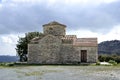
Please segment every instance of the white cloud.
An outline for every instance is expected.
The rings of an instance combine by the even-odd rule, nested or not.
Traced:
[[[89,30],[84,30],[80,29],[82,30],[76,30],[74,31],[72,30],[73,31],[69,31],[68,30],[67,35],[78,35],[76,36],[81,38],[82,37],[88,37],[86,38],[91,37],[97,37],[98,34],[93,32]]]
[[[99,38],[100,43],[101,41],[112,40],[116,40],[114,39],[119,40],[120,40],[120,25],[116,26],[112,29],[111,30],[109,33],[105,34],[101,34],[98,36]]]
[[[21,4],[26,3],[27,3],[31,4],[29,3],[34,4],[38,3],[36,4],[41,3],[46,3],[47,5],[50,4],[48,5],[63,3],[61,4],[70,5],[81,4],[82,5],[95,4],[96,5],[97,4],[106,3],[110,3],[118,0],[2,0],[2,3],[12,3],[17,4],[21,3],[19,4],[23,3]]]
[[[39,29],[39,26],[46,22],[54,20],[59,21],[66,24],[67,25],[71,26],[71,30],[73,26],[77,26],[73,29],[84,28],[85,30],[85,28],[96,31],[103,29],[106,30],[106,27],[112,27],[114,24],[119,23],[120,20],[116,20],[119,19],[119,15],[117,16],[113,15],[116,14],[116,15],[120,13],[119,10],[119,6],[117,6],[118,8],[114,7],[116,8],[111,9],[112,6],[111,6],[107,9],[108,11],[107,13],[106,10],[101,10],[101,7],[94,7],[94,8],[89,5],[86,5],[87,4],[92,4],[96,5],[98,3],[109,3],[109,0],[2,0],[4,1],[2,2],[4,6],[3,5],[2,11],[0,8],[0,33],[2,34],[6,33],[19,32],[26,32]],[[110,2],[117,1],[115,0],[111,0],[110,1]],[[86,6],[81,6],[85,4]],[[110,10],[110,11],[108,10],[109,8]],[[30,5],[33,4],[35,5]],[[112,10],[115,9],[117,10]],[[34,25],[34,29],[33,27]],[[99,28],[96,28],[97,27]]]
[[[42,3],[44,1],[42,0],[3,0],[2,2],[3,4],[10,3],[19,4],[30,3],[28,4],[33,3],[31,4],[36,3]]]
[[[98,37],[98,42],[109,40],[120,39],[120,27],[119,25],[114,27],[115,28],[111,29],[114,25],[119,24],[120,21],[116,22],[116,21],[119,17],[119,15],[115,18],[113,17],[117,14],[112,14],[114,15],[110,14],[116,12],[114,13],[120,14],[119,9],[118,2],[117,6],[111,5],[107,5],[108,8],[105,10],[100,10],[98,9],[102,7],[96,8],[91,8],[91,6],[97,6],[101,4],[106,4],[111,3],[118,0],[2,0],[2,1],[0,4],[0,33],[3,34],[7,34],[9,35],[1,35],[0,38],[0,54],[7,54],[14,55],[16,54],[15,49],[19,34],[14,34],[20,32],[20,33],[25,32],[23,33],[30,31],[35,30],[33,31],[38,30],[39,32],[40,27],[42,24],[52,20],[57,20],[68,25],[68,28],[66,29],[74,29],[74,30],[70,31],[66,30],[68,31],[67,34],[74,34],[78,36],[79,37]],[[110,32],[105,32],[106,30],[106,29]],[[96,30],[100,30],[100,32],[95,31]],[[74,31],[76,29],[75,28],[80,30]],[[94,30],[95,32],[94,32],[90,30]],[[109,11],[107,12],[105,11],[107,10]],[[105,33],[107,34],[103,34],[103,32]],[[14,33],[12,34],[8,34],[10,33]],[[110,13],[109,10],[110,8]]]
[[[18,39],[19,38],[15,35],[11,34],[5,36],[1,36],[2,42],[8,44],[16,44]]]
[[[63,0],[66,4],[71,5],[75,4],[86,5],[86,6],[89,5],[93,6],[94,5],[98,5],[104,3],[110,3],[118,0]]]
[[[72,35],[77,35],[77,37],[81,38],[82,37],[86,38],[87,36],[87,38],[91,37],[95,38],[93,37],[97,37],[98,39],[98,43],[103,42],[101,41],[113,40],[117,39],[115,40],[120,40],[120,25],[116,25],[118,26],[114,26],[113,30],[112,28],[110,32],[109,30],[109,32],[105,34],[101,33],[102,34],[95,32],[93,32],[89,30],[84,30],[70,31],[66,33]]]
[[[111,3],[117,1],[119,0],[117,0],[100,0],[106,3]]]
[[[0,8],[2,8],[2,4],[0,4]]]
[[[10,44],[8,44],[0,43],[0,55],[16,55],[15,46]]]
[[[16,55],[16,50],[15,50],[18,39],[18,35],[21,36],[23,36],[23,34],[11,34],[7,35],[1,35],[0,38],[0,55]]]

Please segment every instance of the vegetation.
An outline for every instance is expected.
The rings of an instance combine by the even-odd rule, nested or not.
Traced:
[[[117,62],[113,60],[109,60],[109,63],[114,64],[112,65],[117,65]]]
[[[106,54],[100,54],[98,58],[100,62],[104,62],[103,61],[109,62],[111,60],[116,61],[114,62],[120,63],[120,56],[115,54],[110,55]]]
[[[27,49],[28,45],[27,47],[28,43],[30,43],[31,40],[36,37],[43,37],[44,35],[42,33],[38,32],[28,32],[30,33],[25,33],[25,37],[19,37],[18,43],[17,43],[16,47],[16,51],[19,57],[19,61],[23,62],[27,61],[27,53],[28,55],[27,51],[29,51]]]
[[[120,40],[114,40],[110,41],[105,41],[98,44],[98,51],[99,57],[98,58],[100,62],[101,62],[105,61],[113,64],[120,63]]]
[[[7,66],[5,67],[9,66],[7,67],[14,66],[14,63],[10,62],[12,63],[0,63],[0,66]]]
[[[100,62],[98,61],[97,60],[96,65],[100,65]]]

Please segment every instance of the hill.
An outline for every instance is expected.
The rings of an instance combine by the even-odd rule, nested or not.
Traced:
[[[120,40],[113,40],[109,41],[105,41],[98,44],[98,53],[101,54],[116,54],[120,55]]]
[[[18,61],[18,57],[16,56],[12,56],[6,55],[8,56],[4,55],[1,55],[0,58],[0,62],[14,62]]]

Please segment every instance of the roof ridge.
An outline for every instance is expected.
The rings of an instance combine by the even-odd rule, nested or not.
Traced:
[[[47,23],[49,24],[44,24],[43,26],[55,25],[61,25],[65,27],[67,26],[56,21],[52,21],[52,22]]]

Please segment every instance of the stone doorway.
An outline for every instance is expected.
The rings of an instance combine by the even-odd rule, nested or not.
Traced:
[[[87,50],[81,50],[81,62],[87,62]]]

